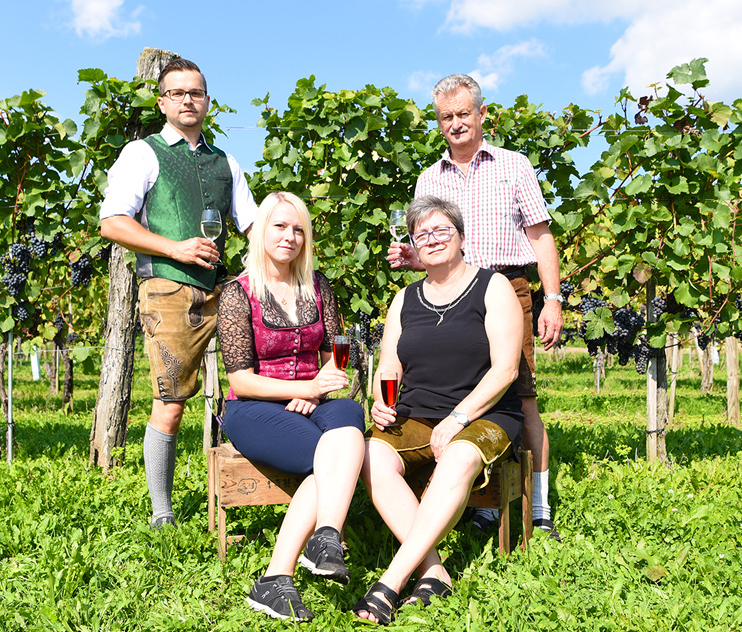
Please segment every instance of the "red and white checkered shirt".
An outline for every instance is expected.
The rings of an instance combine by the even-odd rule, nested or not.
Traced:
[[[415,198],[432,195],[457,204],[463,213],[466,239],[465,251],[466,262],[477,267],[496,269],[512,266],[533,265],[538,261],[523,228],[550,220],[535,172],[526,156],[506,149],[495,147],[483,141],[482,146],[470,164],[466,176],[452,160],[449,148],[440,160],[422,173],[416,184]]]

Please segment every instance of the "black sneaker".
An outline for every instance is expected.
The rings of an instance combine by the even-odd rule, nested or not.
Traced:
[[[484,508],[475,508],[471,520],[472,524],[479,530],[487,534],[497,528],[498,520],[494,513],[494,509]]]
[[[558,542],[562,542],[560,535],[553,522],[549,519],[545,519],[541,518],[533,521],[533,526],[544,530],[549,532],[549,537],[554,540]]]
[[[303,554],[299,557],[299,563],[308,569],[314,574],[326,577],[344,584],[349,584],[350,572],[343,560],[344,554],[339,532],[331,527],[320,527],[311,537],[308,541]]]
[[[165,517],[153,518],[152,522],[151,522],[149,527],[151,531],[157,531],[169,526],[170,527],[175,527],[175,521],[173,517]]]
[[[287,575],[277,575],[274,579],[266,581],[263,576],[255,582],[246,600],[251,609],[264,612],[273,618],[289,619],[299,622],[307,622],[313,620],[314,614],[304,605],[291,577]]]

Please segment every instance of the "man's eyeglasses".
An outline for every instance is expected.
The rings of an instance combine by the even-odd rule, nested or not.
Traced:
[[[441,226],[429,231],[422,231],[411,234],[411,238],[414,244],[419,247],[423,246],[429,243],[431,236],[435,239],[436,242],[444,243],[450,241],[453,235],[453,231],[457,230],[452,226]]]
[[[176,103],[180,103],[184,100],[186,95],[190,95],[191,99],[195,103],[200,103],[204,101],[207,95],[205,90],[199,89],[189,90],[175,89],[171,89],[164,92],[162,96],[166,96]]]

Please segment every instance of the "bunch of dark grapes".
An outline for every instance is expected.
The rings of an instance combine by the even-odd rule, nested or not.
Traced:
[[[362,311],[359,313],[360,335],[360,340],[365,343],[366,347],[370,349],[374,348],[374,334],[371,329],[371,321],[379,316],[379,310],[375,307],[370,315]]]
[[[14,272],[4,276],[2,279],[2,283],[7,287],[9,293],[13,298],[17,298],[21,294],[26,283],[26,275],[19,272]]]
[[[112,244],[108,244],[108,245],[100,249],[96,255],[98,259],[103,261],[108,262],[110,258]]]
[[[559,348],[564,347],[568,344],[576,339],[578,332],[576,328],[569,328],[563,330],[563,334],[561,339],[557,342],[556,347]]]
[[[22,322],[30,318],[29,305],[26,303],[20,303],[22,304],[13,305],[11,308],[11,314],[14,320],[18,322]]]
[[[370,341],[368,345],[369,350],[373,350],[377,348],[380,344],[384,331],[384,323],[378,323],[374,328],[370,336]]]
[[[573,294],[575,289],[573,284],[568,281],[562,281],[560,285],[560,293],[562,294],[565,304],[569,296]]]
[[[698,314],[697,310],[693,309],[686,309],[680,312],[680,318],[687,320],[694,320],[698,319]]]
[[[738,310],[738,311],[742,311],[742,298],[738,292],[735,296],[735,300],[734,301],[735,305]]]
[[[700,333],[697,337],[697,341],[699,348],[704,352],[711,340],[710,336],[704,333]]]
[[[67,335],[66,340],[67,344],[73,344],[79,337],[78,333],[72,332]]]
[[[35,235],[34,235],[29,239],[29,243],[33,252],[34,256],[39,259],[43,259],[46,255],[48,250],[48,246],[47,242],[43,239]]]
[[[609,337],[609,342],[607,346],[609,352],[618,355],[618,360],[620,365],[625,366],[632,356],[632,351],[635,338],[644,326],[645,322],[644,318],[638,313],[628,308],[624,307],[616,310],[613,315],[614,327],[614,331]]]
[[[666,298],[658,296],[652,299],[651,303],[652,311],[653,315],[658,319],[662,314],[667,312],[667,302]]]
[[[92,264],[87,254],[83,254],[77,261],[70,264],[71,272],[71,282],[74,287],[82,285],[86,286],[90,283],[92,270],[93,270]]]
[[[61,332],[65,325],[66,324],[61,312],[57,312],[57,314],[54,319],[53,323],[56,328],[58,332]]]
[[[598,338],[592,340],[587,338],[587,325],[586,321],[582,321],[580,325],[579,336],[585,341],[589,355],[594,356],[596,355],[602,344],[604,342],[605,336]]]
[[[30,269],[31,251],[26,244],[18,243],[13,243],[9,249],[8,254],[17,271],[25,274],[29,273]]]
[[[368,347],[370,338],[370,330],[371,316],[362,311],[361,311],[359,315],[359,328],[360,340],[364,342]]]
[[[635,360],[637,373],[643,376],[646,372],[648,359],[653,355],[653,349],[646,344],[643,340],[639,345],[635,345],[632,351],[632,354]]]
[[[578,306],[579,311],[584,315],[593,311],[601,307],[607,307],[608,303],[600,298],[600,297],[592,294],[588,294],[585,298],[584,297]]]
[[[52,257],[56,256],[56,254],[64,249],[63,236],[61,232],[55,234],[49,247],[49,255]]]
[[[351,345],[350,354],[350,358],[349,362],[351,367],[355,369],[361,369],[361,364],[360,341],[353,336],[352,335],[350,339]]]

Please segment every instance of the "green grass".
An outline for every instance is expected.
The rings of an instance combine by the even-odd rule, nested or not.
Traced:
[[[675,420],[667,440],[671,466],[650,465],[645,461],[644,380],[630,368],[609,368],[600,394],[595,394],[589,357],[571,357],[557,362],[539,355],[540,399],[551,442],[551,499],[564,543],[556,544],[539,531],[525,552],[518,549],[508,556],[497,555],[497,541],[461,524],[440,546],[454,580],[454,596],[427,609],[403,608],[390,628],[396,630],[612,630],[621,631],[742,630],[742,498],[742,433],[725,424],[724,370],[718,368],[713,395],[698,396],[699,379],[686,367],[681,371]],[[141,445],[150,405],[146,364],[138,359],[125,463],[107,476],[88,465],[89,435],[97,388],[97,375],[77,375],[74,415],[63,416],[60,399],[48,395],[47,384],[31,382],[28,365],[17,367],[15,392],[16,444],[14,465],[0,464],[0,630],[348,630],[366,627],[347,611],[389,563],[397,545],[359,486],[349,517],[351,585],[345,587],[321,581],[299,568],[296,582],[317,619],[309,625],[273,621],[248,609],[243,600],[253,581],[266,567],[285,507],[229,509],[229,533],[249,535],[241,546],[231,547],[224,563],[216,557],[216,536],[206,531],[206,463],[201,448],[202,401],[196,398],[188,405],[179,443],[174,499],[179,528],[152,533],[148,528],[149,507]]]

